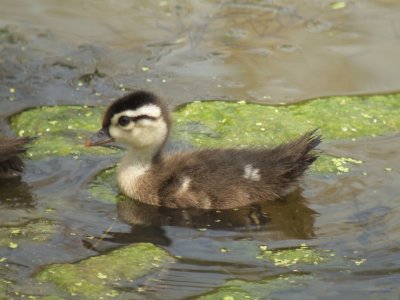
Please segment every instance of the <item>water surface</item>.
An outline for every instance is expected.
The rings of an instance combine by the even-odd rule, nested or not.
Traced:
[[[0,94],[1,134],[13,135],[5,117],[19,110],[38,105],[83,104],[101,105],[131,89],[146,88],[159,92],[172,106],[197,99],[243,99],[265,103],[296,102],[317,96],[337,94],[380,93],[399,89],[400,51],[400,2],[393,0],[347,1],[342,8],[331,1],[77,1],[60,2],[37,0],[24,3],[6,0],[1,3],[0,20]],[[6,241],[0,248],[0,276],[7,284],[4,294],[18,299],[18,294],[39,295],[44,294],[30,278],[48,264],[75,262],[128,244],[146,241],[164,248],[177,258],[177,262],[160,274],[152,274],[136,282],[125,285],[121,299],[181,299],[211,293],[230,279],[257,281],[269,276],[305,274],[309,276],[298,285],[275,292],[270,296],[279,299],[398,299],[400,294],[400,213],[399,209],[400,155],[400,135],[323,143],[323,150],[333,155],[351,157],[365,162],[347,174],[308,174],[296,192],[281,202],[225,213],[220,217],[219,212],[185,214],[117,205],[100,201],[88,193],[88,184],[99,171],[114,164],[121,157],[80,156],[50,157],[39,160],[28,160],[25,174],[21,180],[3,181],[0,185],[0,241]],[[303,243],[334,255],[333,263],[284,267],[258,257],[264,246],[274,249],[297,247]],[[9,244],[11,228],[25,228],[22,235],[12,236],[17,248]],[[33,230],[38,223],[42,229],[39,233]],[[138,221],[150,226],[138,226]]]

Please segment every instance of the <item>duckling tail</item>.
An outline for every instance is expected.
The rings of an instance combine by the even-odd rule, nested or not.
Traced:
[[[309,153],[309,152],[313,150],[322,142],[322,138],[320,134],[317,133],[319,129],[315,129],[312,131],[308,132],[305,134],[298,140],[301,147],[301,144],[306,143],[303,147],[303,156],[306,161],[310,164],[314,162],[318,157],[318,155]]]
[[[274,149],[278,153],[280,153],[278,160],[278,164],[282,166],[282,171],[281,175],[284,183],[288,184],[296,182],[298,179],[309,167],[318,157],[318,154],[313,151],[322,141],[321,135],[317,133],[318,129],[314,130],[306,133],[302,136],[296,140],[285,144],[281,145]]]

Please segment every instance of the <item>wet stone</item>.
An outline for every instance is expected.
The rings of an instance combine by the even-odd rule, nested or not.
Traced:
[[[38,273],[34,278],[41,283],[47,282],[51,282],[70,295],[85,299],[91,299],[112,298],[120,296],[123,292],[124,285],[135,286],[135,280],[156,271],[159,272],[168,265],[175,261],[166,251],[151,244],[145,243],[140,243],[123,247],[105,254],[86,259],[74,264],[55,264],[47,267]]]

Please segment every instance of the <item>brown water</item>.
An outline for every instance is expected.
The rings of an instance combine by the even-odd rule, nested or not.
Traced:
[[[20,1],[2,0],[0,11],[0,28],[8,26],[10,34],[0,35],[0,115],[5,116],[24,108],[44,104],[102,104],[130,89],[147,88],[160,93],[174,105],[195,99],[246,99],[267,103],[293,102],[310,97],[337,94],[375,93],[398,90],[400,86],[400,1],[388,0],[347,1],[344,9],[333,9],[332,1],[46,1]],[[35,221],[39,218],[51,219],[59,230],[45,243],[22,242],[17,249],[0,248],[0,257],[7,257],[7,264],[0,267],[1,279],[14,282],[15,291],[38,294],[34,283],[27,279],[44,265],[56,262],[74,262],[125,244],[149,240],[182,258],[161,276],[126,287],[128,299],[180,299],[205,293],[233,278],[255,280],[274,275],[286,274],[288,270],[257,259],[258,246],[267,244],[272,248],[297,246],[304,241],[318,249],[329,249],[343,259],[336,264],[303,266],[299,271],[313,276],[302,285],[272,295],[277,299],[400,299],[400,188],[400,139],[398,135],[356,141],[328,142],[322,146],[328,153],[355,158],[366,162],[347,175],[309,175],[296,193],[282,203],[223,217],[219,225],[213,224],[205,232],[189,225],[205,227],[215,219],[215,215],[192,216],[190,224],[174,222],[162,212],[156,223],[146,208],[126,210],[92,199],[87,193],[87,184],[98,171],[114,163],[119,158],[87,157],[66,157],[27,162],[26,173],[21,181],[8,181],[0,186],[0,224],[3,229]],[[119,215],[107,238],[93,250],[87,236],[101,237]],[[137,218],[155,225],[149,228],[136,227]],[[13,134],[3,119],[1,133]],[[145,283],[145,293],[138,293],[136,288]],[[10,297],[18,297],[10,290]]]

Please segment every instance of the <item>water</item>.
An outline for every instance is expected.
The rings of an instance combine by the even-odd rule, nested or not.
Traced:
[[[2,117],[31,106],[65,104],[102,104],[132,88],[147,88],[160,93],[174,105],[197,99],[246,99],[266,103],[294,102],[315,96],[380,92],[399,90],[399,1],[377,1],[347,2],[344,9],[333,9],[330,1],[225,1],[84,1],[55,2],[39,0],[22,3],[4,0],[1,5],[0,27],[9,26],[7,38],[0,40],[0,113]],[[180,259],[164,272],[125,286],[126,298],[145,299],[181,299],[209,292],[233,278],[254,281],[293,272],[293,268],[283,268],[257,258],[263,245],[273,248],[298,247],[303,241],[319,250],[329,250],[338,258],[335,263],[303,266],[298,271],[310,275],[310,279],[297,286],[272,294],[275,299],[400,299],[400,214],[399,203],[400,161],[400,135],[350,141],[325,142],[322,150],[340,156],[350,156],[365,162],[346,175],[307,174],[298,191],[280,203],[244,209],[239,212],[183,215],[179,212],[153,211],[143,208],[129,210],[93,199],[87,191],[88,184],[96,173],[116,162],[119,157],[56,157],[28,162],[23,180],[4,181],[0,187],[0,222],[2,230],[37,222],[43,218],[53,222],[47,236],[45,225],[41,235],[30,236],[28,228],[25,237],[18,240],[18,248],[0,247],[0,258],[8,258],[0,267],[1,278],[14,283],[7,295],[18,299],[15,291],[40,295],[30,277],[44,266],[53,263],[74,262],[131,243],[146,241],[159,245]],[[1,134],[13,134],[3,117]],[[151,223],[150,227],[137,226],[138,222]],[[33,241],[42,237],[47,237],[44,242]],[[78,83],[88,77],[84,85]]]

